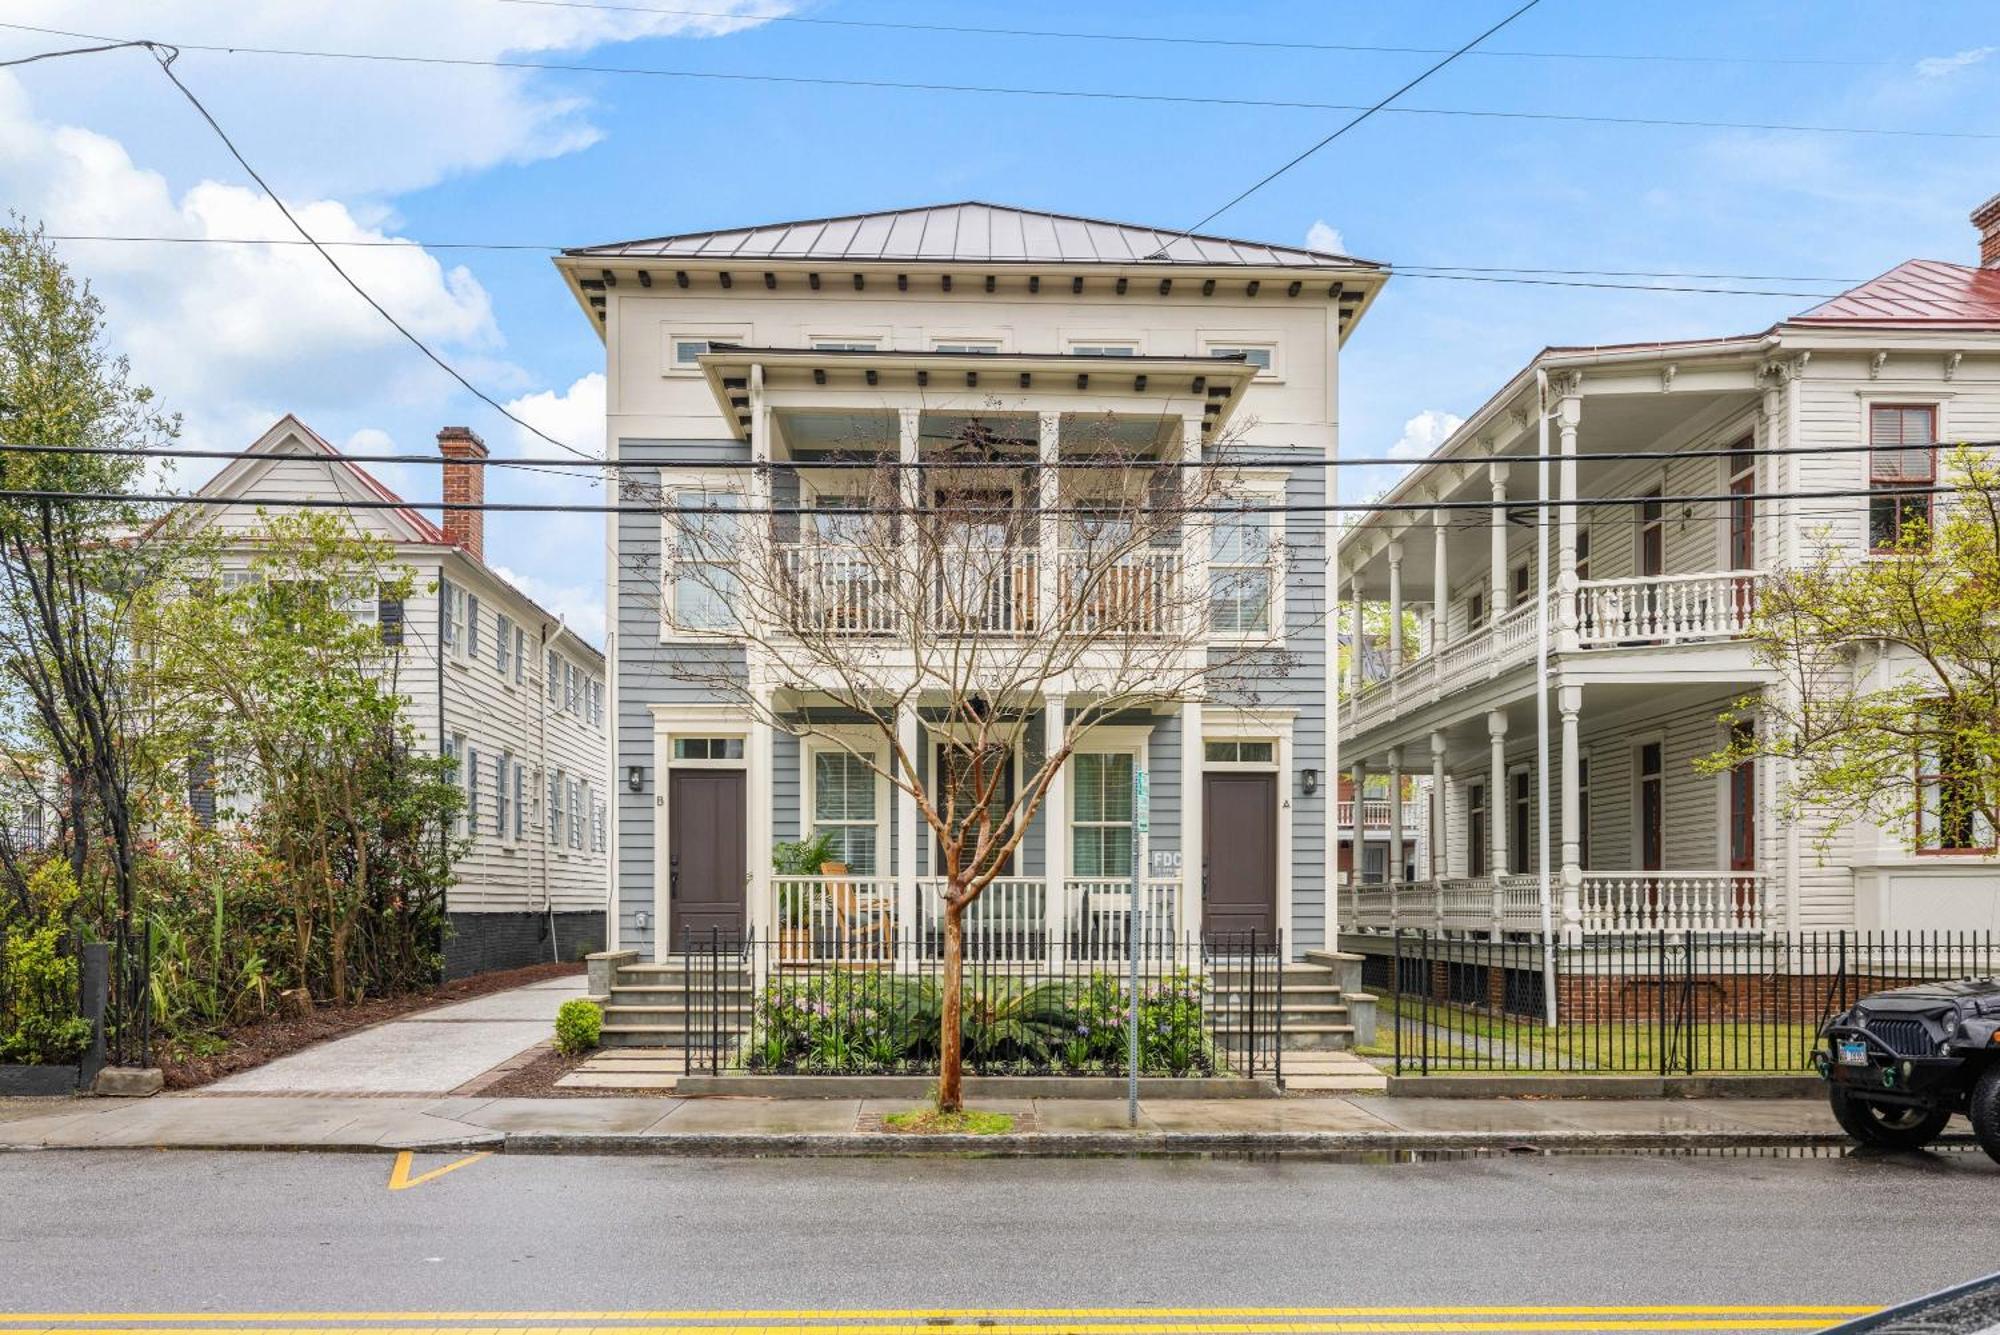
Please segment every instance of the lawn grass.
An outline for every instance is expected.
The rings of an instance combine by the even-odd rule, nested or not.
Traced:
[[[1395,1033],[1388,1025],[1404,1023],[1402,1058],[1405,1069],[1423,1060],[1423,1038],[1417,1026],[1430,1024],[1429,1061],[1433,1068],[1503,1071],[1552,1070],[1610,1074],[1659,1074],[1663,1055],[1672,1055],[1671,1072],[1768,1074],[1801,1072],[1816,1035],[1816,1026],[1804,1022],[1742,1021],[1697,1022],[1673,1028],[1650,1022],[1564,1023],[1551,1028],[1531,1020],[1465,1009],[1434,1001],[1426,1008],[1414,999],[1383,996],[1378,1007],[1384,1026],[1363,1056],[1394,1057]]]
[[[954,1134],[989,1135],[1005,1134],[1014,1130],[1015,1118],[1009,1114],[966,1109],[949,1113],[940,1112],[933,1108],[922,1108],[889,1114],[883,1118],[884,1125],[892,1130],[924,1134]]]

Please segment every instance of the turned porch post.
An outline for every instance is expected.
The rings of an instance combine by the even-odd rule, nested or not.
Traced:
[[[1578,646],[1580,588],[1576,571],[1578,556],[1577,473],[1577,433],[1580,415],[1580,374],[1561,379],[1563,391],[1557,403],[1556,422],[1559,432],[1559,450],[1557,536],[1558,557],[1557,576],[1558,599],[1554,646],[1558,652],[1573,652]]]
[[[1491,463],[1488,467],[1492,507],[1490,511],[1490,579],[1488,613],[1489,624],[1505,612],[1508,597],[1507,556],[1506,465]]]
[[[1580,939],[1582,932],[1581,892],[1583,880],[1581,835],[1580,750],[1579,725],[1581,686],[1563,685],[1556,690],[1561,732],[1561,819],[1560,918],[1558,929],[1567,940]]]

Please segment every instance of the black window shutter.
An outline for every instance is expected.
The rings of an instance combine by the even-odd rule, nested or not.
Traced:
[[[404,607],[401,599],[378,598],[378,620],[382,644],[400,647],[403,643]]]

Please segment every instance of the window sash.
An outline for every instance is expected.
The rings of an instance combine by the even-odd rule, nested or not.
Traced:
[[[1128,878],[1133,874],[1136,852],[1133,827],[1134,773],[1136,757],[1130,752],[1077,753],[1072,759],[1071,874],[1081,877]]]

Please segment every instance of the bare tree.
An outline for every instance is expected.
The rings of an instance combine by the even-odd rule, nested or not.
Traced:
[[[1034,428],[1000,412],[962,415],[909,466],[889,442],[858,440],[815,456],[827,484],[811,508],[783,500],[742,513],[738,498],[674,495],[663,509],[670,554],[662,601],[669,623],[743,643],[747,657],[681,651],[671,671],[775,730],[836,745],[909,797],[932,843],[942,929],[940,1110],[961,1107],[962,981],[966,912],[1006,869],[1057,775],[1092,729],[1124,715],[1213,697],[1248,703],[1253,681],[1286,675],[1285,566],[1269,503],[1247,498],[1235,439],[1184,452],[1177,418],[1135,430],[1132,419],[1063,420],[1059,461],[1043,467]],[[1065,716],[1045,746],[1028,736],[1037,711],[1052,694],[1066,698]],[[751,496],[788,495],[796,465],[776,465]],[[938,772],[928,784],[906,721],[915,718],[915,735],[938,747]],[[1015,755],[1023,757],[1017,783],[1007,781]],[[872,744],[853,744],[856,725]]]

